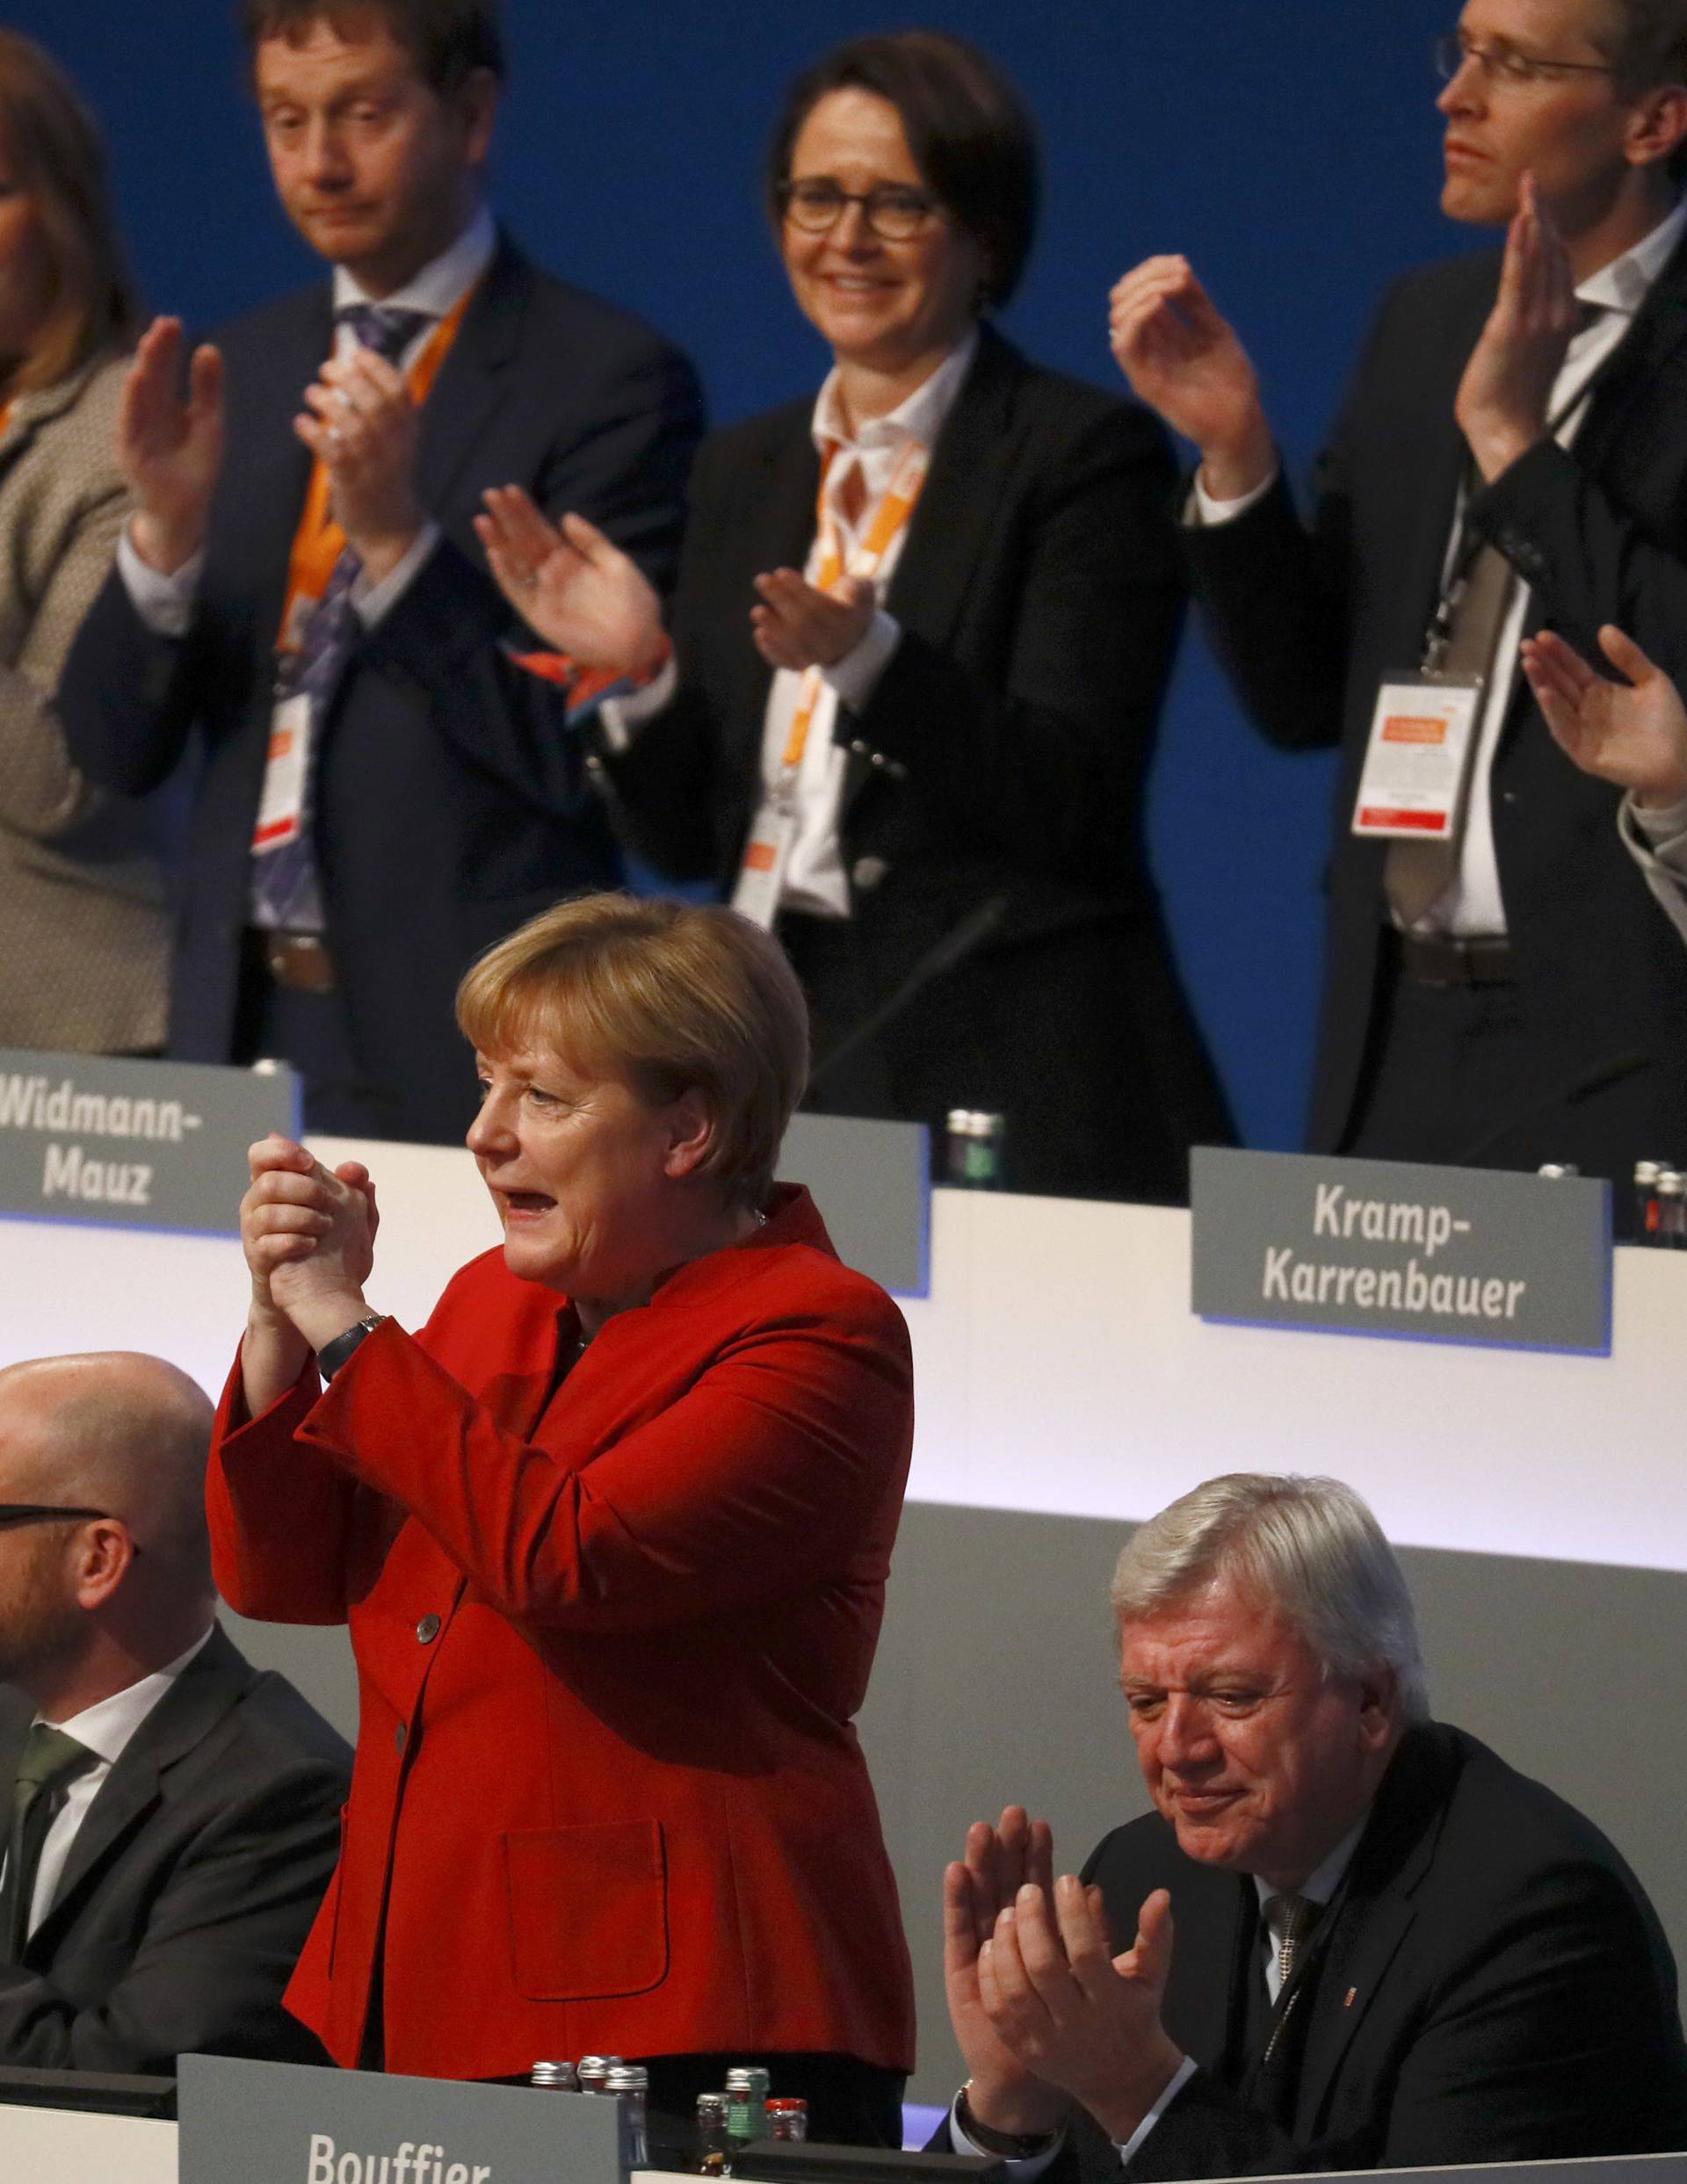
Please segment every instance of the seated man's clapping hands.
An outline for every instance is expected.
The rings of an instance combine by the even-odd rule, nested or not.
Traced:
[[[1172,1935],[1169,1896],[1157,1890],[1144,1901],[1133,1947],[1116,1955],[1100,1891],[1070,1874],[1055,1879],[1048,1825],[1010,1806],[996,1828],[978,1822],[968,1832],[965,1859],[950,1864],[945,1875],[945,1985],[953,2029],[970,2076],[957,2117],[961,2131],[988,2151],[1007,2151],[1006,2139],[1030,2141],[1058,2131],[1074,2102],[1087,2110],[1116,2143],[1126,2144],[1176,2074],[1184,2058],[1161,2024],[1160,2006],[1170,1963]]]

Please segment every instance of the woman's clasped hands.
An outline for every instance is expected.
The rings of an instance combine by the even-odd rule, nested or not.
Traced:
[[[302,1364],[302,1347],[317,1349],[353,1324],[366,1309],[362,1287],[372,1271],[378,1214],[373,1182],[361,1162],[347,1161],[330,1172],[301,1146],[274,1132],[249,1148],[250,1186],[241,1203],[241,1236],[253,1287],[246,1360],[249,1369],[255,1363],[254,1348],[269,1353],[289,1382]]]

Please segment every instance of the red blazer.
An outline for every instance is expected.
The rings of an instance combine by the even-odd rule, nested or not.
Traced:
[[[224,1394],[210,1471],[209,1507],[219,1586],[238,1611],[270,1620],[349,1624],[359,1672],[361,1727],[339,1866],[286,1999],[344,2066],[358,2058],[386,1903],[382,2019],[388,2069],[444,2077],[509,2076],[546,2056],[800,2050],[838,2052],[905,2070],[914,2056],[911,1971],[872,1790],[851,1723],[867,1687],[912,1443],[911,1359],[904,1321],[881,1290],[839,1264],[807,1194],[781,1188],[769,1224],[747,1243],[682,1266],[645,1305],[611,1319],[547,1403],[577,1323],[557,1293],[511,1276],[495,1250],[455,1276],[420,1337],[382,1325],[321,1394],[313,1369],[259,1420],[243,1423],[238,1368]]]

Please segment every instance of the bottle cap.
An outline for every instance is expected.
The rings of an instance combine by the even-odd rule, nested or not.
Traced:
[[[540,2060],[532,2065],[531,2083],[534,2086],[566,2090],[578,2090],[578,2079],[575,2065],[571,2062]]]

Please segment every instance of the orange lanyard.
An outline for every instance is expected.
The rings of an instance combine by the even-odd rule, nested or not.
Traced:
[[[824,458],[817,507],[817,529],[823,544],[822,563],[815,581],[821,591],[832,592],[845,573],[865,578],[875,577],[907,525],[918,502],[930,466],[930,452],[916,440],[909,440],[857,547],[846,555],[841,526],[828,498],[828,488],[838,445],[830,443]],[[817,667],[804,673],[797,706],[781,759],[782,772],[788,777],[800,767],[824,682]]]
[[[331,483],[327,467],[319,458],[314,462],[301,518],[292,549],[287,590],[277,640],[278,651],[296,650],[304,610],[320,602],[347,542],[344,532],[330,513]],[[420,409],[424,403],[455,341],[473,293],[472,288],[435,328],[405,376],[412,401]]]

